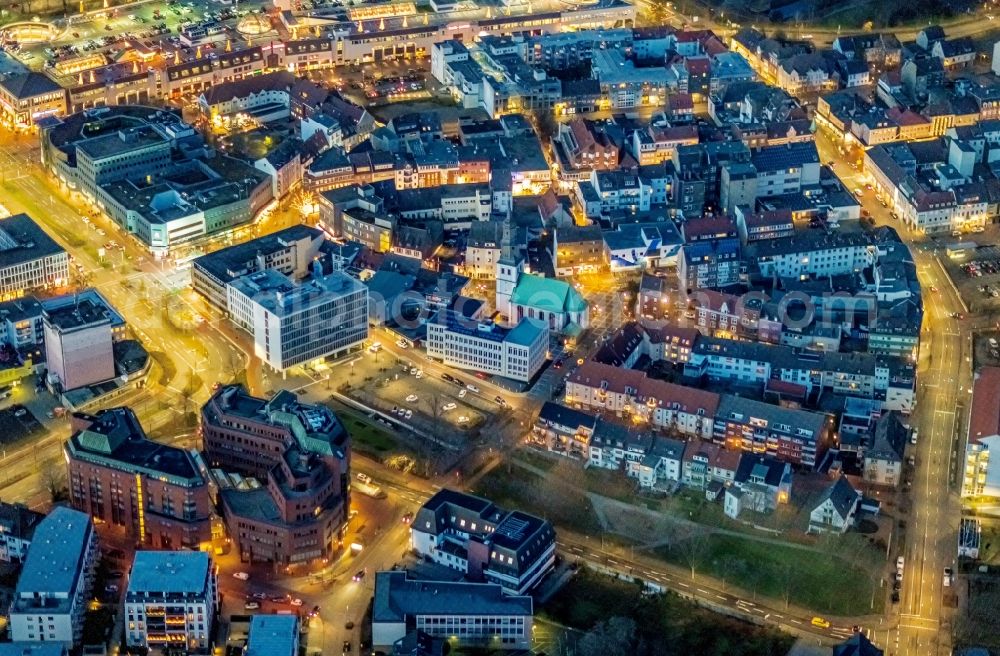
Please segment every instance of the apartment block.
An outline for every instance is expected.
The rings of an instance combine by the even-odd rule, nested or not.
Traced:
[[[94,570],[99,554],[97,538],[92,521],[86,514],[64,507],[56,507],[37,527],[17,583],[9,612],[10,637],[15,641],[46,642],[59,643],[69,649],[79,648],[82,637],[84,618],[90,598]]]
[[[165,652],[178,651],[191,654],[208,654],[213,641],[213,630],[215,615],[219,608],[219,593],[215,566],[209,554],[201,551],[138,551],[135,555],[125,594],[124,606],[125,642],[127,646],[143,648]]]

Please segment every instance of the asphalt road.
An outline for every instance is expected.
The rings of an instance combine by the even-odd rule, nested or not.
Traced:
[[[884,580],[891,581],[897,555],[904,555],[905,562],[900,603],[888,609],[886,631],[877,642],[886,647],[888,656],[950,654],[950,609],[943,607],[943,568],[954,565],[960,506],[953,477],[961,465],[962,408],[967,407],[971,397],[971,345],[970,324],[952,317],[966,310],[956,290],[941,265],[933,241],[912,231],[890,216],[889,210],[881,206],[871,191],[865,191],[859,200],[878,225],[891,225],[911,247],[922,289],[925,315],[918,366],[918,403],[910,421],[919,431],[918,445],[909,445],[905,456],[916,455],[916,464],[907,493],[910,508],[900,549],[900,536],[894,533]],[[867,181],[863,172],[854,170],[823,133],[817,133],[821,161],[834,161],[836,171],[849,189],[862,188]]]

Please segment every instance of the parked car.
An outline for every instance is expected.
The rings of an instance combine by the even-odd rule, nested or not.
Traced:
[[[260,608],[259,602],[255,601],[246,601],[244,604],[244,610],[255,610]]]
[[[457,408],[457,404],[453,402],[449,402],[442,406],[442,410],[446,412],[449,411],[453,410]]]
[[[249,574],[245,572],[234,572],[233,575],[234,578],[245,581],[249,580]]]
[[[466,384],[466,389],[474,393],[479,393],[480,389],[476,386],[472,384]]]

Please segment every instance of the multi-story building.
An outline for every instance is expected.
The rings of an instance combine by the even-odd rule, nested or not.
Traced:
[[[445,640],[459,647],[528,650],[533,642],[533,601],[531,597],[513,594],[496,584],[409,580],[405,571],[384,571],[376,574],[372,623],[372,647],[389,653],[413,631]]]
[[[751,161],[757,172],[757,196],[773,196],[799,192],[805,187],[819,184],[821,167],[816,144],[812,141],[764,147],[752,152]]]
[[[336,415],[324,406],[300,403],[295,395],[284,390],[268,400],[252,397],[240,386],[231,386],[218,389],[201,410],[202,435],[207,459],[212,466],[257,479],[259,485],[244,485],[240,479],[223,472],[217,477],[220,488],[219,495],[230,537],[235,540],[243,560],[286,564],[331,556],[337,547],[341,529],[346,525],[349,506],[350,443],[348,433]]]
[[[24,504],[0,502],[0,560],[10,563],[19,563],[23,561],[36,529],[45,515],[29,509]]]
[[[1000,449],[1000,412],[995,401],[1000,395],[1000,367],[984,367],[977,373],[973,386],[972,406],[969,415],[969,424],[962,479],[962,498],[1000,498],[1000,457],[996,457]]]
[[[45,643],[26,641],[18,641],[20,642],[0,643],[0,656],[69,656],[70,652],[68,648],[63,644],[51,643]]]
[[[251,221],[273,198],[271,177],[249,164],[204,147],[204,138],[172,112],[139,106],[123,105],[111,108],[102,107],[73,114],[44,129],[42,136],[42,161],[62,183],[100,209],[125,232],[133,235],[157,257],[165,256],[173,246],[209,235],[223,233]]]
[[[298,656],[300,644],[300,625],[298,616],[285,614],[269,615],[258,614],[251,617],[246,646],[242,656]]]
[[[60,389],[66,391],[106,381],[116,377],[113,352],[113,312],[105,305],[84,298],[72,304],[47,307],[43,308],[43,327],[50,381]]]
[[[368,294],[366,285],[340,271],[334,271],[329,275],[322,275],[316,261],[312,263],[313,275],[297,283],[274,269],[267,269],[232,280],[227,287],[227,303],[231,319],[237,326],[253,335],[255,354],[276,371],[281,371],[332,355],[340,355],[359,348],[368,336]]]
[[[711,438],[713,431],[713,421],[719,405],[719,395],[711,392],[647,377],[643,371],[621,368],[588,360],[573,372],[567,380],[565,396],[567,405],[610,412],[618,416],[629,418],[635,423],[644,424],[693,437]]]
[[[200,458],[196,453],[149,440],[133,411],[127,408],[101,410],[96,416],[76,412],[71,419],[72,434],[63,447],[67,464],[70,501],[76,509],[88,514],[111,529],[120,531],[136,544],[163,549],[197,548],[213,539],[213,503],[208,482],[203,474]]]
[[[94,571],[99,553],[97,538],[92,521],[88,515],[69,508],[57,506],[37,527],[15,590],[9,613],[10,637],[15,641],[47,642],[60,643],[70,649],[78,648],[82,639],[84,619],[90,598]]]
[[[417,553],[438,563],[466,573],[467,579],[497,584],[506,592],[516,595],[524,594],[531,590],[555,564],[555,532],[550,522],[520,511],[504,511],[486,499],[445,488],[439,491],[419,509],[411,524],[411,546]]]
[[[69,284],[69,255],[25,213],[0,219],[0,299],[16,298],[33,289],[49,289]]]
[[[135,555],[125,594],[124,606],[125,642],[127,646],[169,652],[208,654],[213,640],[213,630],[215,615],[219,608],[219,597],[216,570],[209,553],[200,551],[138,551]]]
[[[294,279],[301,279],[310,273],[313,261],[320,256],[326,241],[325,235],[321,230],[302,225],[296,225],[262,237],[228,247],[200,257],[193,261],[191,277],[193,289],[203,295],[216,309],[228,311],[227,287],[234,279],[271,268]]]
[[[499,221],[478,221],[471,224],[466,245],[464,265],[461,273],[472,279],[491,279],[495,277],[498,261],[500,257],[503,228],[503,223]]]
[[[730,395],[722,395],[715,419],[714,439],[731,449],[739,449],[755,453],[765,453],[784,462],[811,467],[815,466],[832,441],[833,425],[831,419],[825,414],[798,409],[783,407]]]
[[[553,232],[553,242],[552,246],[553,264],[557,276],[569,276],[581,273],[592,273],[606,270],[608,266],[608,251],[600,225],[558,227]]]
[[[20,129],[28,129],[34,126],[37,121],[46,117],[64,115],[67,109],[67,91],[46,75],[31,71],[4,76],[0,81],[0,118],[8,126]]]
[[[524,382],[531,380],[544,364],[548,352],[549,338],[549,326],[540,320],[526,317],[519,320],[513,328],[505,328],[492,323],[481,323],[467,319],[450,310],[445,310],[427,324],[427,338],[426,345],[428,357],[438,359],[448,366],[476,371]]]
[[[823,278],[844,274],[856,274],[873,265],[877,260],[879,252],[879,240],[866,232],[844,232],[806,231],[794,235],[756,241],[747,247],[747,256],[763,279],[812,277]]]

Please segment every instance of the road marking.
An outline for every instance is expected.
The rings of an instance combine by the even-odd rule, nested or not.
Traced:
[[[793,618],[789,620],[793,623],[801,625],[802,623],[801,621]]]
[[[690,587],[689,585],[683,582],[678,582],[678,585],[688,588]]]
[[[722,595],[717,594],[714,596],[718,599],[722,600],[726,600],[726,597]]]

